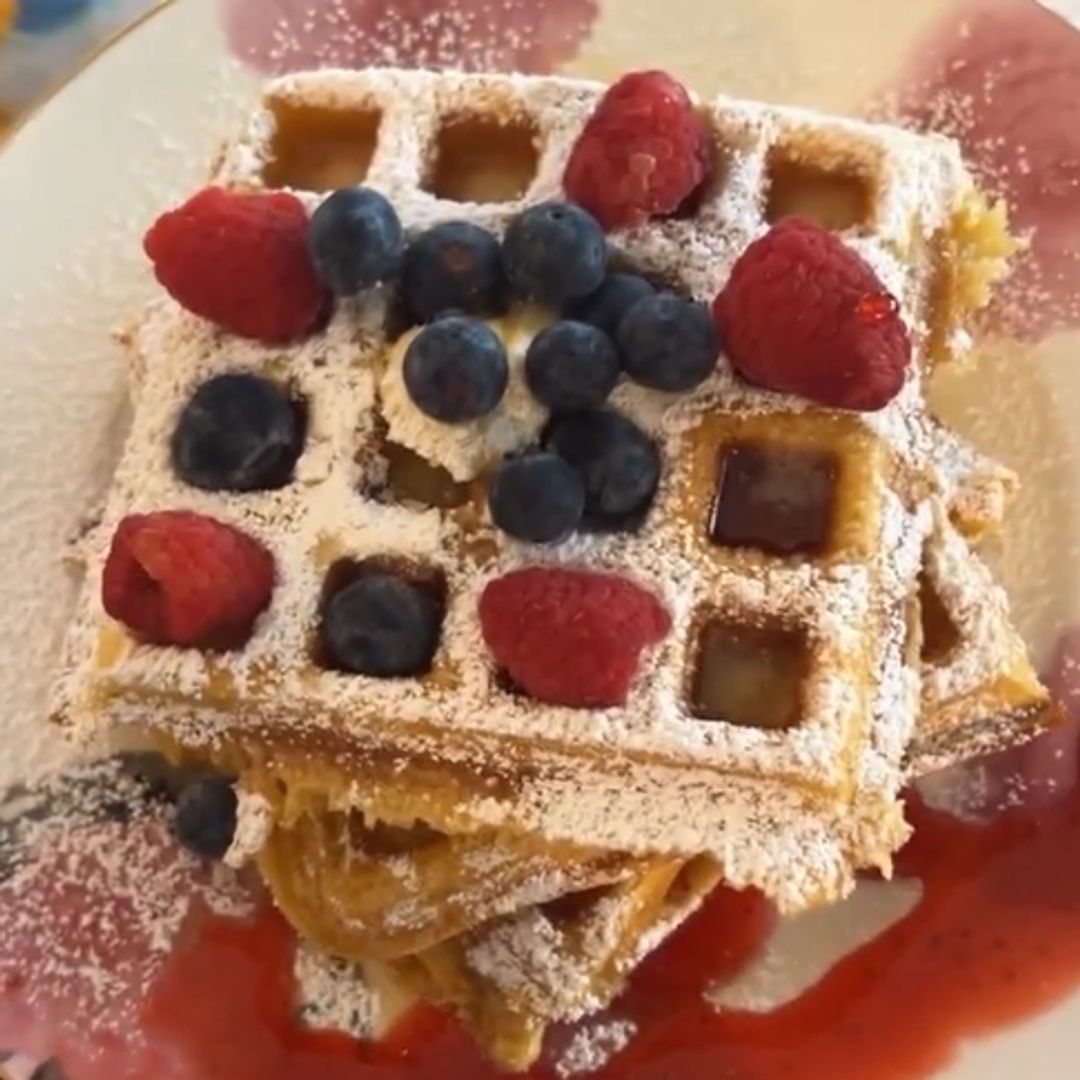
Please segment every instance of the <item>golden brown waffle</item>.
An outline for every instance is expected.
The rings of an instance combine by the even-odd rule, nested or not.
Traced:
[[[701,858],[689,861],[655,859],[620,865],[623,876],[617,884],[580,891],[572,878],[574,862],[562,862],[563,886],[550,876],[544,884],[566,900],[537,904],[501,917],[482,905],[471,908],[474,919],[465,933],[448,934],[439,945],[393,963],[390,975],[418,995],[451,1006],[466,1022],[489,1054],[506,1067],[523,1068],[536,1059],[546,1027],[607,1006],[637,961],[691,915],[723,876],[716,860]],[[1052,720],[1048,695],[1036,678],[1021,643],[1009,626],[1004,596],[949,519],[965,520],[966,509],[978,505],[1003,509],[1016,484],[1013,475],[942,430],[938,452],[948,463],[948,480],[955,502],[939,511],[926,548],[921,596],[924,677],[922,709],[907,759],[912,778],[969,755],[1009,744]],[[325,902],[304,929],[325,947],[369,960],[380,955],[364,949],[364,926],[337,942],[330,934]],[[297,851],[295,860],[261,864],[280,902],[305,854]],[[926,591],[943,580],[955,623],[949,624],[947,648],[942,650],[941,601]],[[476,857],[490,851],[491,838],[472,837]],[[450,881],[472,881],[468,868],[448,868]],[[358,877],[345,884],[346,894],[358,896],[365,883]],[[994,529],[1001,524],[981,509],[977,520]],[[964,597],[979,603],[974,612],[962,605]],[[413,894],[404,902],[414,908],[418,899]]]
[[[300,930],[334,954],[361,960],[389,960],[419,952],[486,921],[576,892],[617,883],[638,871],[637,861],[617,852],[592,851],[489,831],[450,837],[420,824],[404,829],[377,823],[369,827],[356,812],[302,815],[291,827],[274,829],[259,857],[260,870],[272,885],[276,902]]]
[[[1033,668],[1025,646],[1011,622],[1006,595],[943,512],[939,511],[939,521],[927,544],[919,590],[922,620],[922,704],[919,724],[907,754],[909,774],[915,778],[968,757],[1008,747],[1046,728],[1056,720],[1056,709]]]
[[[694,912],[722,877],[716,860],[700,857],[690,861],[655,859],[640,864],[634,876],[616,885],[577,894],[494,921],[396,965],[395,974],[423,996],[456,1009],[494,1060],[509,1068],[525,1068],[537,1058],[545,1029],[554,1021],[570,1021],[605,1007],[616,995],[637,962]]]
[[[744,386],[723,365],[698,392],[676,401],[624,384],[612,402],[658,437],[667,468],[650,520],[638,534],[577,541],[541,553],[498,536],[485,520],[480,484],[458,491],[462,506],[439,511],[387,496],[386,483],[405,447],[456,482],[468,482],[499,453],[532,436],[536,420],[514,411],[522,350],[537,316],[520,314],[504,326],[514,365],[511,390],[491,421],[448,432],[401,401],[382,296],[341,305],[325,333],[286,351],[230,339],[166,301],[153,306],[134,332],[136,399],[134,426],[91,557],[87,588],[72,638],[59,709],[85,731],[121,724],[157,729],[242,771],[257,769],[285,787],[292,806],[349,811],[405,828],[419,817],[447,835],[495,829],[577,847],[690,855],[712,850],[735,885],[758,885],[789,910],[834,897],[850,887],[855,867],[887,864],[905,831],[896,797],[917,703],[916,673],[905,659],[906,615],[929,522],[923,495],[932,482],[919,377],[879,415],[841,415]],[[1008,249],[1000,215],[983,207],[951,143],[891,129],[719,98],[702,109],[716,135],[719,175],[693,218],[657,222],[613,238],[629,262],[710,300],[738,253],[776,217],[795,208],[824,214],[874,267],[913,327],[919,363],[955,334],[963,307],[979,301]],[[522,205],[556,193],[568,151],[602,88],[564,80],[373,71],[295,76],[270,85],[265,106],[222,158],[217,181],[245,188],[289,184],[312,206],[324,187],[363,177],[389,195],[408,226],[461,216],[497,229]],[[632,573],[669,607],[674,631],[646,661],[626,708],[595,713],[538,706],[508,693],[483,658],[475,602],[486,581],[508,569],[540,560]],[[272,549],[280,572],[273,603],[245,650],[224,657],[142,646],[102,617],[97,597],[101,554],[112,526],[124,513],[169,507],[196,510],[238,525]],[[199,381],[237,367],[286,378],[309,405],[308,443],[291,486],[277,493],[225,497],[192,491],[172,476],[166,447],[177,410]],[[445,584],[447,608],[440,654],[426,680],[383,682],[323,670],[312,650],[326,575],[386,559],[431,573]],[[760,454],[817,482],[828,472],[826,532],[796,557],[706,541],[720,448]],[[728,678],[710,681],[699,671],[703,655],[727,664]],[[762,684],[776,691],[764,708],[753,701]]]
[[[929,427],[930,439],[928,451],[933,464],[936,492],[941,503],[947,507],[948,520],[961,535],[974,544],[1001,529],[1007,509],[1019,489],[1019,479],[1014,471],[986,456],[938,421],[932,421]]]
[[[907,834],[898,794],[909,775],[958,755],[1020,738],[1049,720],[1045,699],[989,577],[964,541],[997,528],[1016,478],[965,446],[926,413],[922,377],[930,364],[963,350],[965,315],[983,301],[1011,248],[1000,212],[985,207],[951,143],[876,126],[722,98],[701,107],[716,138],[717,176],[694,213],[612,236],[625,263],[711,301],[744,247],[784,213],[803,212],[842,232],[898,300],[915,344],[915,370],[900,397],[876,415],[839,413],[745,386],[722,364],[700,389],[678,400],[623,383],[611,402],[656,438],[664,460],[662,488],[638,533],[577,539],[538,551],[494,531],[485,512],[486,471],[504,454],[534,440],[547,417],[525,389],[521,367],[528,342],[553,314],[524,307],[493,323],[511,355],[511,384],[501,405],[485,420],[448,428],[419,413],[402,386],[404,345],[388,295],[340,303],[326,330],[293,349],[260,346],[226,336],[166,300],[152,305],[129,333],[135,420],[101,525],[86,541],[88,579],[69,644],[57,711],[85,737],[127,727],[234,772],[269,804],[275,821],[258,862],[288,918],[329,951],[387,965],[395,978],[459,1011],[498,1060],[517,1067],[535,1058],[545,1027],[608,1003],[638,959],[692,912],[718,881],[761,888],[787,911],[839,898],[862,866],[882,867]],[[559,79],[372,71],[299,75],[274,83],[242,136],[225,148],[214,179],[234,188],[290,187],[311,208],[329,188],[365,181],[387,194],[410,229],[455,217],[498,230],[523,206],[558,195],[569,150],[603,88]],[[595,712],[543,706],[512,691],[486,659],[475,608],[484,585],[507,570],[540,562],[628,575],[661,598],[674,623],[668,640],[646,657],[626,707]],[[133,511],[191,509],[239,526],[273,551],[279,574],[272,605],[243,649],[223,656],[141,645],[103,615],[98,597],[103,553],[116,522]],[[167,450],[177,411],[205,378],[240,369],[283,381],[307,407],[307,442],[292,483],[279,492],[231,496],[194,491],[173,476]],[[378,681],[329,670],[319,649],[319,600],[333,584],[384,563],[427,580],[446,599],[442,641],[431,673],[419,680]],[[719,483],[721,462],[814,491],[799,538],[751,533]],[[957,640],[936,652],[934,596]]]

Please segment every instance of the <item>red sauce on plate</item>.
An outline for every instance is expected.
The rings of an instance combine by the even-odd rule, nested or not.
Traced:
[[[899,1080],[923,1076],[946,1064],[962,1038],[1009,1024],[1060,999],[1080,982],[1080,802],[1075,746],[1053,736],[984,767],[989,803],[1014,802],[981,823],[959,820],[912,795],[908,810],[917,832],[896,863],[901,876],[921,878],[924,892],[913,912],[832,969],[819,984],[785,1007],[767,1013],[717,1012],[702,999],[702,988],[732,975],[753,957],[774,923],[768,905],[757,896],[720,889],[700,913],[646,962],[612,1013],[635,1022],[638,1036],[594,1076],[608,1080],[715,1080],[815,1080]],[[431,1009],[417,1009],[378,1044],[306,1029],[296,1023],[292,974],[293,935],[267,905],[255,917],[242,921],[195,911],[139,1013],[145,1047],[102,1043],[65,1060],[72,1080],[118,1080],[121,1076],[201,1080],[488,1080],[497,1076],[453,1020]],[[1021,800],[1004,778],[1032,773],[1033,764],[1044,783]],[[19,986],[0,987],[0,1006],[18,1007]],[[530,1080],[552,1080],[549,1065],[531,1071]]]
[[[775,921],[767,904],[755,895],[720,889],[700,913],[642,966],[612,1014],[635,1022],[637,1037],[594,1076],[603,1080],[786,1080],[902,1080],[926,1075],[948,1062],[961,1039],[1020,1019],[1059,1000],[1080,983],[1080,805],[1075,746],[1057,735],[982,765],[990,805],[1012,803],[980,822],[957,819],[912,796],[908,810],[916,835],[898,857],[898,874],[923,880],[923,896],[910,914],[834,967],[816,986],[789,1004],[768,1013],[718,1012],[703,1000],[702,988],[732,975],[755,955]],[[497,1076],[453,1020],[430,1008],[415,1009],[380,1043],[361,1043],[343,1035],[310,1031],[296,1022],[292,976],[293,934],[268,905],[244,921],[195,910],[139,1012],[142,1046],[100,1042],[64,1057],[71,1080],[268,1080],[490,1080]],[[26,1004],[19,985],[0,985],[0,1027]],[[1041,776],[1041,785],[1016,799],[1015,775]],[[529,1073],[530,1080],[554,1080],[546,1064]]]

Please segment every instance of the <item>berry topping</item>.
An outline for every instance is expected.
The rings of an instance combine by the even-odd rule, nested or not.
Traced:
[[[405,256],[403,283],[404,298],[411,314],[417,322],[424,323],[449,310],[482,316],[495,315],[503,311],[506,304],[507,285],[502,263],[499,242],[491,233],[471,223],[452,221],[436,225],[418,236],[411,244]]]
[[[335,667],[353,673],[385,678],[420,675],[429,670],[438,642],[441,625],[441,611],[433,590],[386,572],[366,574],[335,593],[326,605],[323,618],[322,639],[331,664]]]
[[[572,317],[595,326],[614,338],[624,315],[639,300],[654,293],[653,285],[643,277],[624,273],[617,273],[609,276],[597,290],[571,308],[569,313]]]
[[[444,315],[442,319],[422,328],[406,349],[404,370],[405,386],[411,398],[423,412],[445,423],[459,423],[485,416],[498,405],[507,389],[510,370],[502,340],[486,323],[460,315]]]
[[[253,491],[279,488],[288,483],[303,443],[303,425],[296,405],[276,383],[251,374],[237,373],[217,376],[200,385],[182,411],[172,437],[171,450],[174,469],[185,482],[206,490]]]
[[[565,538],[580,524],[585,504],[585,492],[582,477],[569,463],[554,454],[540,451],[509,458],[501,464],[493,479],[489,496],[489,505],[492,518],[499,528],[518,539],[540,543],[554,542]]]
[[[397,214],[388,200],[380,193],[370,188],[356,187],[335,191],[317,208],[311,218],[309,237],[310,251],[319,276],[330,290],[340,296],[351,296],[394,277],[400,267],[404,246],[404,232]]]
[[[532,206],[513,219],[506,230],[502,250],[503,263],[512,287],[519,295],[557,308],[588,295],[598,288],[604,279],[608,257],[605,235],[595,219],[579,207],[566,203],[551,201]]]
[[[207,187],[182,206],[161,216],[147,233],[143,247],[153,263],[156,278],[182,307],[232,333],[267,343],[285,343],[309,334],[325,314],[327,299],[308,250],[309,221],[302,202],[289,193],[242,194]]]
[[[147,643],[223,650],[241,646],[249,638],[254,621],[270,602],[274,579],[274,558],[259,542],[227,524],[189,511],[168,511],[125,517],[116,529],[103,572],[102,599],[106,612]]]
[[[791,216],[780,221],[742,253],[714,304],[714,315],[732,365],[749,382],[773,390],[799,395],[822,405],[862,411],[879,410],[900,392],[911,357],[911,341],[895,302],[867,263],[832,233],[807,220]]]
[[[446,423],[457,423],[476,419],[490,413],[499,403],[506,389],[509,373],[506,351],[501,339],[487,324],[477,319],[454,315],[443,317],[420,331],[408,346],[404,360],[403,374],[406,387],[414,403],[429,416]]]
[[[567,320],[547,326],[531,342],[525,358],[525,373],[530,390],[539,401],[553,411],[579,410],[600,406],[608,398],[618,379],[620,368],[618,352],[613,342],[606,333],[587,323]]]
[[[185,787],[178,799],[173,826],[176,839],[195,855],[206,859],[221,860],[232,845],[237,825],[238,799],[232,783],[226,778],[219,776],[206,776],[192,782]]]
[[[544,447],[561,457],[577,469],[584,479],[586,496],[583,524],[597,531],[611,531],[635,528],[640,523],[650,507],[658,485],[660,472],[660,455],[655,443],[631,421],[616,413],[598,410],[571,414],[555,418],[549,425],[544,436]]]
[[[484,639],[494,658],[519,687],[538,701],[578,707],[604,707],[624,704],[643,649],[660,642],[670,629],[670,617],[654,596],[627,580],[611,575],[563,569],[538,567],[512,572],[489,583],[480,599],[479,612]]]
[[[568,197],[591,212],[608,230],[639,225],[651,218],[675,213],[702,188],[712,169],[712,141],[709,129],[682,85],[664,72],[646,71],[626,75],[608,89],[573,148],[563,180]]]
[[[719,352],[716,332],[707,307],[668,293],[660,293],[640,299],[625,315],[619,327],[618,340],[624,366],[629,376],[645,386],[668,392],[687,391],[701,383],[715,367]]]

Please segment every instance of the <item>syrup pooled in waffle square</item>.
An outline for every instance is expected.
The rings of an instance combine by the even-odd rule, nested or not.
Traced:
[[[611,233],[617,261],[703,302],[713,301],[745,248],[791,209],[818,214],[863,258],[897,304],[914,346],[914,363],[900,394],[874,414],[842,411],[748,385],[722,359],[691,393],[671,395],[622,380],[608,405],[655,441],[662,472],[649,512],[633,531],[581,532],[554,546],[521,544],[494,528],[485,507],[489,476],[503,456],[531,445],[548,421],[524,386],[523,352],[548,315],[516,306],[493,323],[508,352],[509,385],[498,406],[480,420],[452,426],[424,414],[406,396],[401,325],[390,289],[338,301],[326,327],[292,346],[262,345],[222,331],[168,299],[154,304],[131,333],[135,419],[99,531],[87,542],[89,577],[71,639],[59,710],[87,733],[124,725],[148,731],[280,789],[291,821],[330,810],[405,829],[420,821],[446,838],[487,829],[581,850],[717,857],[729,884],[760,887],[787,910],[841,896],[859,866],[884,866],[906,833],[897,796],[918,707],[918,667],[910,649],[916,586],[936,479],[921,388],[922,369],[962,345],[963,314],[983,299],[1009,248],[999,213],[985,209],[950,142],[808,113],[722,99],[702,106],[716,167],[692,211]],[[361,181],[382,192],[413,232],[440,220],[463,219],[499,233],[525,208],[562,196],[565,165],[604,88],[565,80],[377,71],[299,75],[274,83],[242,139],[227,147],[214,181],[238,193],[288,186],[313,211],[328,188]],[[520,693],[488,655],[477,609],[488,584],[525,566],[580,570],[630,579],[660,602],[671,625],[658,646],[645,650],[625,704],[593,710],[546,704]],[[121,520],[166,509],[192,511],[241,530],[274,556],[273,599],[241,647],[218,652],[149,644],[105,616],[100,596],[107,544]],[[179,414],[207,379],[232,372],[255,373],[285,388],[304,436],[304,451],[279,488],[242,493],[201,490],[178,477],[169,452]],[[338,671],[325,645],[326,607],[340,589],[387,571],[416,585],[439,616],[439,641],[429,669],[414,678],[379,679]],[[427,507],[399,493],[419,475],[441,491]]]

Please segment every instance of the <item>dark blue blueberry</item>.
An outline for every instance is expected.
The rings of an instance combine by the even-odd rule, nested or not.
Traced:
[[[310,222],[309,246],[317,272],[326,286],[338,296],[351,296],[394,277],[400,268],[405,241],[403,228],[395,210],[385,197],[373,189],[358,187],[339,190],[327,198],[315,211]]]
[[[618,352],[611,338],[601,330],[586,323],[568,320],[547,326],[531,342],[525,358],[526,379],[534,397],[553,411],[579,410],[600,406],[608,398],[618,379],[620,368]]]
[[[231,846],[236,831],[238,799],[230,780],[222,776],[205,776],[189,784],[179,796],[174,821],[174,830],[177,840],[194,854],[207,859],[221,859]]]
[[[627,374],[642,385],[668,392],[687,391],[701,383],[714,369],[719,353],[719,344],[711,314],[704,305],[683,299],[671,293],[661,293],[638,300],[625,315],[620,324],[617,340]]]
[[[508,379],[508,362],[504,345],[496,333],[483,321],[462,316],[447,316],[423,328],[409,344],[404,360],[403,374],[406,387],[415,404],[429,416],[446,423],[464,422],[484,416],[497,406],[505,391]]]
[[[585,511],[582,524],[596,531],[613,531],[634,528],[641,523],[653,500],[660,477],[660,457],[656,444],[630,420],[613,412],[597,410],[556,417],[548,426],[543,441],[545,448],[558,455],[577,469],[585,483]]]
[[[512,288],[518,295],[561,309],[564,305],[588,295],[599,287],[605,275],[608,259],[607,241],[602,228],[590,214],[575,205],[553,201],[535,205],[525,210],[511,221],[504,236],[502,254],[504,267]]]
[[[607,277],[601,286],[583,300],[571,306],[568,313],[574,318],[594,325],[614,338],[624,314],[639,300],[655,292],[652,284],[643,277],[625,273],[616,273]]]
[[[496,472],[489,493],[489,506],[493,521],[501,530],[519,539],[539,543],[553,542],[566,538],[581,522],[585,503],[585,492],[582,477],[573,466],[555,454],[537,451],[506,459]]]
[[[499,314],[506,308],[507,287],[498,241],[491,233],[471,223],[452,221],[436,225],[414,239],[406,252],[403,271],[403,291],[406,304],[413,319],[421,323],[430,322],[446,310],[483,316]]]
[[[323,640],[330,665],[352,673],[384,678],[419,675],[428,671],[438,642],[441,624],[441,608],[433,590],[389,573],[376,572],[365,575],[333,594],[325,608],[323,622]]]
[[[199,386],[180,414],[171,442],[172,463],[177,475],[191,485],[208,490],[246,491],[276,489],[288,483],[304,442],[302,412],[278,384],[252,374],[235,373],[216,376]]]

